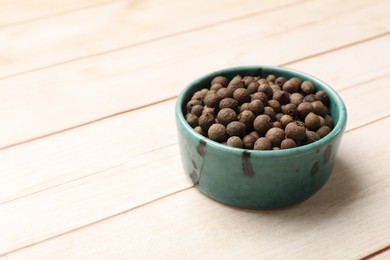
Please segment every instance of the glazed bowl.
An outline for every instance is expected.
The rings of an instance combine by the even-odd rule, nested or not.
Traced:
[[[177,98],[175,109],[175,113],[181,158],[185,172],[193,182],[197,189],[211,198],[223,203],[241,208],[264,209],[279,208],[300,202],[311,196],[323,186],[329,178],[333,169],[337,152],[346,126],[347,114],[345,104],[335,90],[322,81],[306,73],[287,68],[272,66],[244,66],[223,69],[210,73],[199,78],[187,85]],[[185,120],[186,104],[195,92],[203,88],[208,88],[212,79],[217,76],[224,76],[231,80],[235,75],[248,76],[266,76],[273,73],[276,77],[282,76],[288,79],[292,77],[298,77],[312,82],[317,90],[324,90],[328,94],[330,113],[334,122],[334,127],[330,133],[318,141],[291,149],[266,151],[258,150],[250,150],[232,147],[213,141],[195,131]]]

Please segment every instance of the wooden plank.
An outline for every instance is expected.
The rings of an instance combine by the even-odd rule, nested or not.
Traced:
[[[10,250],[42,240],[118,213],[160,197],[192,186],[182,171],[177,144],[172,108],[174,101],[169,101],[96,124],[91,125],[32,143],[1,151],[0,176],[2,180],[0,187],[3,197],[0,203],[0,221],[4,226],[0,235],[0,254]],[[350,109],[349,121],[355,128],[369,122],[365,115],[373,120],[389,115],[388,106],[381,104],[372,106],[361,115],[361,111],[353,108],[378,97],[388,97],[387,87],[390,76],[340,92]],[[147,122],[143,128],[136,127],[130,122],[145,122],[144,118],[155,118],[153,124]],[[359,100],[354,98],[355,93],[369,93],[373,83],[377,86],[373,95],[362,95]],[[44,222],[40,221],[43,212],[49,215]],[[160,117],[153,117],[158,113]],[[375,117],[370,116],[375,113]]]
[[[152,259],[159,258],[174,259],[178,257],[186,259],[200,258],[205,259],[221,258],[225,259],[250,258],[254,259],[263,258],[269,259],[282,258],[305,259],[355,259],[366,255],[380,246],[384,247],[390,243],[390,226],[388,221],[389,209],[383,206],[383,202],[390,200],[390,178],[386,161],[390,154],[390,146],[382,146],[383,141],[387,138],[390,120],[385,119],[345,134],[334,172],[329,182],[313,197],[301,204],[287,209],[266,211],[249,211],[226,207],[207,198],[194,189],[184,191],[106,220],[11,253],[7,255],[13,259],[38,258],[48,258],[65,259],[75,257],[82,258],[105,259],[110,258],[121,259],[131,257],[137,259]],[[41,222],[51,221],[50,214],[40,217]],[[365,139],[370,135],[370,142],[356,142]]]
[[[376,255],[370,259],[373,260],[386,260],[390,259],[390,249],[389,249],[385,251],[380,253],[380,254]]]
[[[271,14],[265,14],[191,33],[135,47],[130,49],[72,63],[0,81],[0,118],[13,128],[0,128],[0,148],[5,146],[57,131],[108,115],[134,108],[166,98],[175,96],[190,80],[208,72],[222,67],[254,63],[273,64],[282,64],[306,55],[310,55],[356,41],[389,30],[385,25],[389,24],[390,18],[383,7],[386,3],[371,3],[369,7],[337,15],[318,24],[314,23],[288,33],[288,30],[299,24],[298,19],[291,20],[289,25],[280,24],[279,32],[285,30],[286,33],[266,37],[270,32],[269,28],[287,15],[304,16],[299,14],[304,10],[310,13],[318,8],[312,1],[300,7],[287,8]],[[355,76],[361,80],[372,79],[371,73],[365,73],[367,69],[358,64],[369,64],[372,71],[378,76],[386,73],[390,60],[383,58],[390,55],[388,44],[390,37],[382,38],[334,53],[330,59],[342,60],[343,67],[352,66],[350,77],[335,89],[356,83]],[[321,73],[323,79],[333,85],[337,83],[335,76],[343,77],[342,70],[338,69]],[[319,68],[323,64],[321,59],[312,58],[307,61],[306,66],[310,72],[317,72],[310,68]],[[316,14],[324,18],[334,13],[334,9],[330,8]],[[297,39],[305,39],[305,44],[297,44],[291,49],[288,44]],[[319,32],[328,32],[328,40],[318,41]],[[297,63],[288,65],[302,69]],[[160,51],[174,49],[175,53]],[[236,28],[247,28],[244,33]],[[231,31],[235,31],[236,35],[232,37]],[[354,59],[348,59],[351,55],[355,55]],[[263,51],[274,49],[279,51]],[[234,53],[228,50],[234,48]],[[335,73],[331,78],[329,73]],[[382,51],[372,52],[373,49]],[[309,8],[312,3],[315,7]]]
[[[31,21],[37,19],[41,19],[48,16],[58,15],[64,13],[95,6],[103,3],[107,3],[107,0],[38,0],[31,1],[15,0],[0,0],[0,29],[5,27]]]
[[[254,13],[262,13],[268,10],[277,10],[303,0],[261,1],[249,0],[246,5],[242,5],[238,0],[214,1],[201,0],[196,2],[173,0],[169,1],[159,0],[150,0],[146,1],[116,1],[107,5],[103,5],[88,9],[36,21],[14,27],[4,28],[1,32],[5,37],[0,38],[0,46],[8,51],[1,53],[0,66],[0,78],[25,71],[31,70],[74,59],[146,42],[154,39],[177,34],[184,31],[189,31],[236,18],[249,16]]]

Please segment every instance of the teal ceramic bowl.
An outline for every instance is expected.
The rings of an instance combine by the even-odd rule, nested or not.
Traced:
[[[279,208],[299,202],[309,197],[321,188],[329,178],[335,163],[335,159],[346,124],[347,115],[346,108],[341,98],[330,86],[318,79],[305,73],[286,68],[269,66],[245,66],[228,68],[213,72],[197,79],[190,83],[179,95],[176,103],[175,112],[182,163],[185,171],[199,191],[220,202],[237,207],[262,209]],[[327,92],[330,102],[330,112],[334,122],[334,129],[325,137],[313,143],[291,149],[266,151],[250,150],[230,147],[213,141],[197,133],[186,121],[184,115],[186,104],[191,98],[194,92],[209,86],[212,79],[216,76],[222,75],[230,79],[237,75],[246,76],[264,76],[271,74],[287,78],[296,77],[312,81],[317,90],[323,90]]]

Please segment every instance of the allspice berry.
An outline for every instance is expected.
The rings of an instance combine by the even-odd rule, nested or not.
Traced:
[[[213,114],[211,113],[203,113],[199,118],[199,126],[206,132],[207,132],[211,125],[215,123],[215,118]]]
[[[247,135],[245,136],[244,136],[243,140],[243,144],[244,148],[249,149],[253,149],[255,143],[258,138],[257,138],[252,135]]]
[[[303,81],[305,82],[302,82],[301,86],[301,90],[304,94],[308,95],[306,94],[313,94],[315,92],[315,88],[312,82],[308,81]]]
[[[187,111],[191,111],[193,106],[200,105],[202,105],[202,102],[198,100],[190,100],[186,105],[186,107]]]
[[[295,104],[297,106],[303,102],[303,98],[304,98],[302,94],[298,93],[294,93],[290,95],[290,103]]]
[[[252,94],[253,94],[257,92],[259,87],[259,83],[255,81],[253,81],[248,85],[247,89],[251,95]]]
[[[245,86],[247,86],[252,82],[254,81],[254,77],[252,76],[246,76],[241,80],[243,81]]]
[[[198,117],[196,115],[189,113],[186,116],[186,120],[191,127],[194,128],[197,126],[198,126],[199,122],[198,124]]]
[[[324,104],[328,105],[329,103],[329,98],[326,92],[322,90],[318,91],[315,94],[315,95],[317,98],[319,100]]]
[[[236,136],[241,137],[245,136],[246,132],[246,127],[244,123],[237,121],[232,121],[234,122],[230,122],[227,126],[226,129],[229,136]]]
[[[268,99],[272,99],[273,93],[273,89],[269,86],[271,85],[264,83],[266,84],[261,84],[258,88],[258,92],[261,92],[267,95]]]
[[[231,81],[228,86],[227,89],[230,93],[232,96],[233,94],[236,90],[241,88],[244,89],[245,89],[245,87],[244,82],[240,81],[236,83],[232,83],[232,81]]]
[[[233,98],[239,102],[241,104],[246,103],[244,102],[249,102],[251,100],[251,96],[248,90],[244,88],[237,88],[233,93]]]
[[[283,129],[283,127],[281,123],[282,122],[276,121],[273,122],[273,127],[277,127],[278,128]]]
[[[281,143],[280,148],[283,149],[288,149],[293,148],[297,146],[296,142],[292,139],[291,138],[288,138],[284,139]]]
[[[246,110],[249,110],[249,103],[246,103],[242,104],[239,108],[240,112],[242,112]]]
[[[262,138],[257,139],[254,145],[254,149],[257,150],[272,150],[272,144],[270,140],[264,137],[260,137]]]
[[[223,125],[218,123],[214,123],[209,129],[208,132],[208,136],[211,140],[219,142],[223,142],[227,140],[228,135],[227,134],[226,127]]]
[[[209,113],[213,115],[215,115],[215,108],[213,108],[205,106],[204,108],[203,106],[203,109],[202,114],[206,114]]]
[[[231,98],[226,98],[222,99],[219,103],[219,109],[227,108],[231,108],[232,109],[235,111],[237,111],[239,106],[239,104],[235,99]]]
[[[287,92],[283,91],[277,91],[273,93],[273,99],[277,101],[282,105],[289,103],[290,99],[289,101],[289,94]]]
[[[195,131],[204,136],[206,135],[206,133],[200,126],[196,126],[194,129]]]
[[[318,116],[312,112],[310,112],[305,118],[305,123],[308,129],[314,131],[316,131],[320,126],[320,120]]]
[[[206,95],[203,100],[204,105],[206,105],[208,107],[212,107],[214,108],[218,106],[220,99],[219,99],[217,94],[211,93],[210,93]]]
[[[248,134],[251,135],[255,137],[256,139],[260,138],[260,136],[258,132],[257,131],[253,131]]]
[[[272,127],[274,128],[269,129],[265,135],[265,137],[271,141],[273,147],[279,147],[283,139],[285,139],[285,133],[283,129],[276,127]]]
[[[266,133],[272,126],[273,128],[273,123],[271,119],[268,115],[264,115],[264,114],[256,117],[253,123],[254,128],[258,133],[262,135]]]
[[[218,84],[220,84],[225,87],[228,85],[228,79],[226,77],[220,76],[215,77],[211,82],[211,85]]]
[[[290,138],[297,142],[302,141],[306,136],[306,130],[305,126],[302,122],[298,121],[294,121],[296,122],[289,123],[285,128],[285,136],[288,138]]]
[[[236,121],[237,119],[237,115],[235,111],[233,109],[229,108],[223,108],[218,112],[217,117],[219,123],[225,125],[225,126],[231,122]]]
[[[304,139],[304,143],[307,144],[312,143],[316,141],[320,140],[320,136],[315,132],[314,131],[306,130],[306,138]]]
[[[328,111],[324,104],[320,101],[318,100],[316,101],[315,101],[311,103],[313,107],[314,113],[321,116],[325,116],[326,115]]]
[[[284,115],[279,119],[281,120],[279,120],[283,127],[284,128],[290,123],[294,121],[295,120],[291,117],[293,116],[288,115]]]
[[[275,115],[275,119],[276,121],[280,121],[281,117],[285,114],[281,113],[276,113]]]
[[[218,83],[213,84],[210,88],[210,90],[218,91],[219,89],[223,88],[223,85]]]
[[[297,113],[297,106],[295,104],[289,103],[285,105],[284,104],[281,108],[284,115],[285,114],[289,115],[293,117],[296,117]]]
[[[301,79],[297,77],[294,77],[290,79],[291,82],[297,86],[297,91],[298,91],[302,83],[302,80]]]
[[[227,141],[227,145],[233,147],[239,148],[243,148],[243,142],[240,137],[236,136],[231,136]]]
[[[285,82],[282,87],[282,90],[288,92],[288,93],[292,93],[297,92],[298,86],[296,83],[290,80],[289,80]]]
[[[286,78],[282,77],[277,77],[275,81],[276,84],[280,87],[282,87],[285,82],[287,81]]]
[[[268,100],[268,106],[272,108],[275,112],[276,113],[282,112],[281,111],[281,106],[279,102],[275,100],[271,99],[272,100]]]
[[[276,80],[276,76],[272,74],[269,74],[266,78],[267,81],[274,82]]]
[[[269,116],[272,119],[270,120],[275,120],[276,113],[275,112],[271,107],[267,106],[265,107],[264,108],[263,114],[264,112],[264,114]]]
[[[194,105],[196,106],[193,106],[190,112],[195,115],[199,117],[202,115],[203,110],[203,106],[199,105]]]
[[[252,111],[248,110],[244,110],[237,116],[238,120],[246,125],[246,129],[249,130],[253,128],[253,123],[256,117]]]
[[[319,138],[322,138],[329,134],[331,131],[331,129],[327,126],[321,126],[321,127],[317,129],[316,133],[321,137]]]
[[[248,107],[250,111],[252,111],[255,115],[259,115],[259,114],[263,113],[264,109],[264,106],[261,100],[254,100],[250,102]]]
[[[264,106],[266,106],[268,103],[268,98],[266,94],[262,92],[257,92],[251,95],[251,101],[256,100],[261,100]]]
[[[325,120],[325,125],[329,127],[329,128],[333,128],[333,120],[331,116],[327,114],[327,116],[326,114],[324,118]]]
[[[310,112],[314,112],[314,108],[311,103],[307,102],[302,102],[302,103],[298,105],[297,110],[299,117],[303,120]]]
[[[230,93],[230,91],[226,88],[222,88],[218,90],[216,94],[218,99],[221,100],[225,98],[232,97],[232,93]]]
[[[303,100],[303,102],[313,102],[318,100],[317,97],[313,94],[309,94],[305,96]]]

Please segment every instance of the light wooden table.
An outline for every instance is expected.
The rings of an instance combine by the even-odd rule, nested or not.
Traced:
[[[0,0],[0,193],[0,259],[332,259],[356,259],[369,256],[378,259],[390,259],[390,33],[390,2],[386,0],[300,0],[260,1],[219,0],[215,1],[117,0]],[[282,65],[308,72],[326,81],[338,91],[346,103],[349,114],[348,125],[331,179],[318,193],[303,203],[287,209],[268,211],[251,211],[234,209],[212,201],[199,193],[184,174],[179,157],[173,108],[177,94],[193,79],[213,70],[231,66],[249,64]]]

